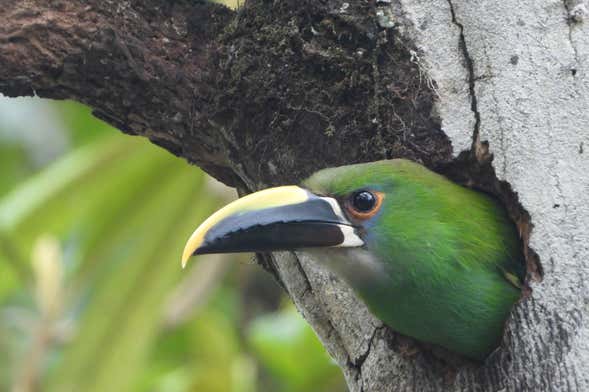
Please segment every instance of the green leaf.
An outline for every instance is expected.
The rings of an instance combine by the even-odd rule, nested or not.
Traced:
[[[51,210],[51,202],[58,202],[70,191],[77,187],[83,187],[85,183],[91,182],[95,176],[100,174],[100,170],[106,162],[126,154],[132,153],[134,148],[139,147],[131,143],[120,139],[108,138],[107,139],[87,146],[68,155],[21,185],[0,200],[0,231],[5,232],[16,230],[18,226],[35,217],[36,213],[42,210]]]

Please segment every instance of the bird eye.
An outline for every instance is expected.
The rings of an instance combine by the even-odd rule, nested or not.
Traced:
[[[348,199],[345,204],[346,209],[350,217],[359,220],[366,220],[374,216],[379,210],[382,204],[382,200],[384,199],[384,194],[380,192],[374,192],[365,190],[361,190],[352,194]]]
[[[369,211],[373,209],[376,204],[376,199],[375,195],[368,191],[361,191],[354,194],[353,199],[353,207],[357,210],[364,213]]]

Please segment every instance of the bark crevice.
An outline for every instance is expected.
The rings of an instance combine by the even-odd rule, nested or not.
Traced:
[[[476,80],[474,64],[474,60],[469,53],[465,36],[465,29],[463,24],[459,22],[456,13],[452,0],[447,0],[448,4],[450,8],[452,23],[456,25],[460,31],[459,38],[459,47],[463,55],[464,64],[468,74],[469,93],[471,101],[471,108],[475,121],[472,133],[472,151],[477,151],[479,148],[478,144],[480,143],[479,137],[481,121],[481,116],[479,112],[475,86]]]
[[[583,22],[586,16],[587,9],[583,1],[573,0],[563,0],[563,4],[566,15],[565,19],[568,27],[568,37],[573,53],[574,53],[575,65],[571,70],[572,77],[575,77],[577,73],[577,68],[581,62],[576,44],[575,43],[573,37],[574,32],[578,24]]]

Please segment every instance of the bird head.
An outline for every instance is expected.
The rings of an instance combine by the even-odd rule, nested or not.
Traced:
[[[383,215],[394,199],[391,194],[394,187],[390,161],[368,163],[321,170],[310,177],[299,186],[291,185],[266,189],[243,197],[222,208],[207,219],[195,230],[186,245],[182,259],[183,267],[193,254],[252,252],[330,248],[342,250],[353,248],[366,248]],[[398,160],[398,164],[416,165],[406,161]]]

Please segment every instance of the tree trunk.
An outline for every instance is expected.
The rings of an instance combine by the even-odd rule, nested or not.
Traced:
[[[237,13],[202,1],[81,1],[0,0],[0,92],[10,96],[27,95],[78,100],[93,107],[96,115],[127,133],[137,134],[198,165],[241,192],[298,181],[321,167],[398,157],[410,158],[465,184],[491,192],[503,200],[520,229],[528,261],[528,280],[532,290],[514,309],[502,347],[483,364],[471,364],[397,335],[370,314],[344,283],[298,252],[259,256],[262,264],[278,279],[343,370],[351,391],[510,391],[589,390],[589,289],[585,282],[589,264],[589,30],[584,0],[393,0],[347,2],[339,0],[250,0]]]

